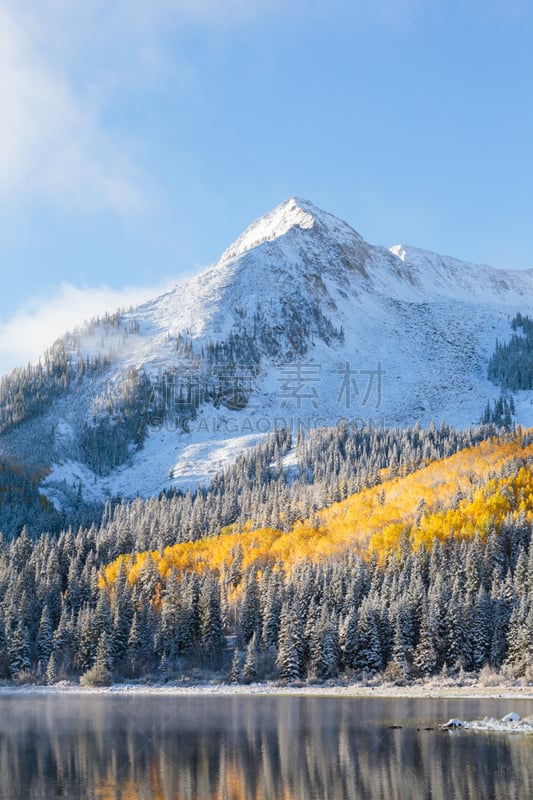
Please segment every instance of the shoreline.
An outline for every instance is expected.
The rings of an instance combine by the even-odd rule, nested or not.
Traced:
[[[463,685],[448,685],[435,682],[402,686],[387,684],[371,686],[356,683],[331,685],[290,685],[282,686],[271,683],[229,684],[210,682],[186,685],[177,682],[160,684],[119,683],[103,687],[85,687],[74,683],[62,682],[50,686],[37,684],[15,685],[0,685],[0,694],[39,695],[88,695],[92,694],[122,696],[144,695],[167,696],[312,696],[358,698],[425,699],[501,699],[533,701],[533,685],[525,686],[501,685],[488,687],[477,684]]]

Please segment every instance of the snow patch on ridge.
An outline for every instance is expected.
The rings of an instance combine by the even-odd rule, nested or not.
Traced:
[[[402,261],[405,261],[407,256],[407,252],[403,245],[399,244],[390,248],[390,252],[397,257]]]

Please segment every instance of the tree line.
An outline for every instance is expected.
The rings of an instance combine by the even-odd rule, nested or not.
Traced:
[[[383,674],[397,683],[442,672],[478,671],[486,664],[497,670],[506,665],[514,675],[530,677],[533,642],[533,552],[529,522],[509,519],[501,532],[460,542],[454,539],[412,552],[407,542],[384,565],[348,552],[320,563],[302,562],[288,575],[281,564],[270,564],[264,569],[243,570],[237,548],[232,562],[219,573],[170,573],[163,578],[148,556],[133,586],[122,568],[113,587],[103,586],[98,572],[103,554],[100,540],[88,531],[32,541],[24,532],[9,544],[0,543],[0,670],[2,677],[22,680],[37,679],[47,683],[80,675],[97,682],[136,677],[177,677],[196,667],[219,670],[232,682],[277,677],[290,680]]]

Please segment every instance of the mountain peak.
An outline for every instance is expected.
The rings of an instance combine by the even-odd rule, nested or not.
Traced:
[[[310,229],[314,227],[316,221],[315,208],[310,202],[299,198],[291,197],[266,214],[254,220],[237,239],[222,255],[222,262],[237,257],[265,242],[272,241],[284,235],[292,228],[297,226],[303,229]]]
[[[252,222],[232,245],[223,253],[221,261],[226,261],[240,256],[263,243],[273,241],[285,235],[292,229],[297,228],[307,231],[319,229],[325,232],[339,236],[362,239],[347,223],[341,221],[331,214],[323,211],[307,200],[299,197],[290,197],[272,210]]]
[[[279,427],[308,430],[347,419],[356,426],[390,427],[442,419],[463,425],[475,423],[489,399],[496,400],[500,391],[485,377],[495,338],[505,342],[511,333],[508,316],[516,311],[533,316],[533,272],[496,271],[400,244],[390,250],[366,243],[351,226],[302,198],[291,197],[251,224],[218,263],[137,309],[95,320],[62,341],[37,372],[17,373],[0,387],[0,449],[18,462],[28,461],[49,472],[42,493],[62,507],[76,496],[80,481],[87,497],[157,495],[161,490],[196,486],[247,445]],[[532,425],[529,395],[521,401],[517,421]]]

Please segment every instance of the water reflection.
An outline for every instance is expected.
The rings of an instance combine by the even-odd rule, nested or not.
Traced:
[[[510,701],[445,701],[272,697],[179,697],[47,696],[27,697],[10,695],[0,697],[0,798],[94,798],[100,800],[310,800],[408,798],[412,800],[504,797],[510,800],[533,797],[533,737],[500,733],[417,731],[451,715],[474,719],[485,715],[501,716],[510,709]],[[533,702],[512,704],[522,715],[533,714]],[[400,731],[389,728],[392,724],[402,724]]]

